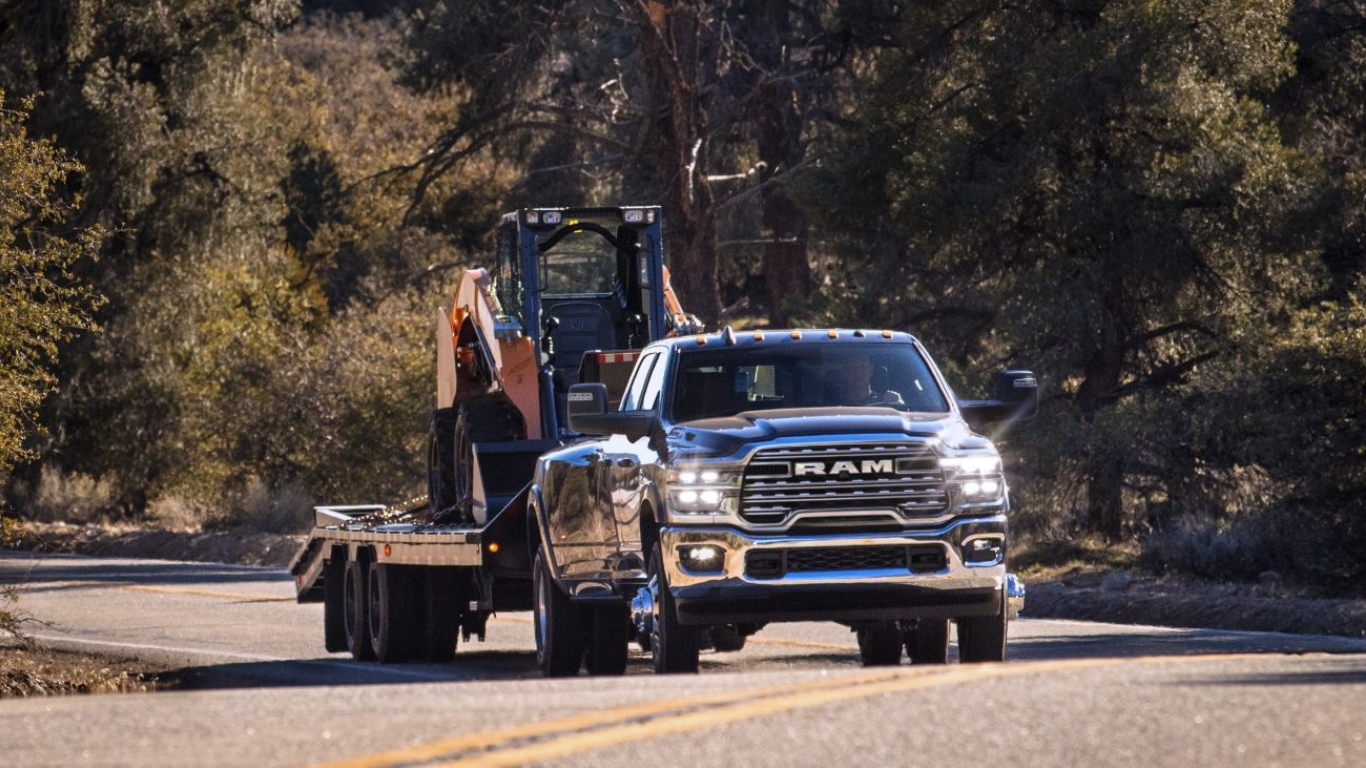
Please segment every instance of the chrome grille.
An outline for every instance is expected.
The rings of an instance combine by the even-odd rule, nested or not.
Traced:
[[[762,449],[756,454],[745,467],[740,503],[740,517],[753,524],[782,524],[796,513],[854,512],[891,509],[908,522],[940,516],[949,505],[938,458],[926,444],[917,442],[898,443]],[[851,463],[856,472],[835,472],[842,466],[849,470]],[[821,467],[824,473],[812,474],[813,467]],[[808,471],[800,475],[797,467]],[[886,471],[889,461],[893,472]]]

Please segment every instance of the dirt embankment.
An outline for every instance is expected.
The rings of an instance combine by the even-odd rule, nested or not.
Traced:
[[[130,526],[84,525],[25,523],[15,548],[32,551],[102,556],[140,558],[282,567],[288,564],[304,540],[304,536],[237,531],[223,532],[185,532],[154,530]]]
[[[1224,584],[1131,575],[1126,572],[1088,573],[1027,585],[1026,617],[1075,619],[1127,624],[1332,635],[1366,638],[1366,600],[1325,599],[1308,597],[1274,580],[1266,584]]]

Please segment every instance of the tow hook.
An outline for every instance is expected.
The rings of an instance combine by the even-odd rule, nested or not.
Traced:
[[[1024,609],[1026,591],[1025,583],[1012,573],[1007,573],[1005,583],[1008,620],[1015,620]]]

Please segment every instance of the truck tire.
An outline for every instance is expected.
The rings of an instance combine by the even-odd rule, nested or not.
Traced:
[[[326,559],[322,571],[324,599],[324,620],[325,650],[330,653],[348,651],[348,645],[345,612],[345,561],[337,558]]]
[[[997,615],[982,617],[965,617],[957,620],[959,652],[960,663],[1002,662],[1006,661],[1007,629],[1008,624],[1004,589],[1003,591]]]
[[[416,611],[416,598],[411,570],[402,566],[383,563],[377,563],[369,567],[369,633],[375,659],[382,663],[396,663],[410,660],[415,650],[417,616]]]
[[[906,632],[904,636],[905,645],[912,664],[927,665],[932,664],[940,665],[948,663],[949,631],[949,619],[919,619],[914,628]]]
[[[625,604],[601,606],[592,611],[586,658],[586,668],[590,675],[612,676],[624,674],[627,665],[629,644],[632,630],[629,609]]]
[[[374,660],[374,653],[369,634],[368,597],[368,572],[367,563],[363,560],[347,560],[344,570],[344,623],[347,647],[352,657],[358,660]]]
[[[572,601],[553,580],[543,547],[538,551],[534,565],[533,576],[534,607],[533,618],[535,632],[537,661],[545,677],[562,677],[578,675],[585,654],[586,634],[583,609]]]
[[[682,625],[678,620],[676,604],[668,587],[666,575],[664,571],[661,545],[656,543],[652,552],[648,570],[651,586],[657,592],[653,596],[655,607],[650,642],[653,668],[656,673],[697,673],[699,666],[699,627]]]
[[[422,569],[422,633],[419,657],[429,662],[446,663],[454,660],[459,640],[460,620],[468,595],[466,574],[453,567],[429,567]]]
[[[745,647],[747,636],[735,625],[728,624],[726,625],[715,625],[708,627],[707,631],[712,647],[718,652],[736,652],[741,650]]]
[[[857,635],[861,661],[864,667],[887,666],[899,665],[902,654],[903,637],[896,625],[891,623],[872,627],[857,629]]]

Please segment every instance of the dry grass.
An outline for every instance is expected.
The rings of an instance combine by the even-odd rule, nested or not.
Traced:
[[[119,661],[34,647],[0,646],[0,698],[102,693],[136,693],[163,690],[170,686],[170,681],[164,677],[165,668],[138,661]]]
[[[1085,574],[1134,569],[1139,562],[1140,548],[1136,543],[1111,544],[1097,538],[1086,538],[1075,540],[1037,539],[1023,538],[1016,541],[1010,555],[1011,568],[1027,582],[1045,582]]]

